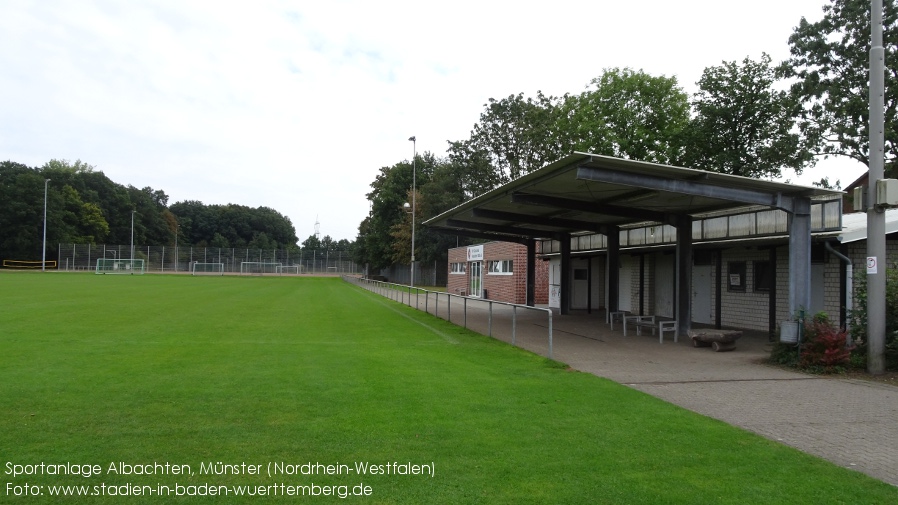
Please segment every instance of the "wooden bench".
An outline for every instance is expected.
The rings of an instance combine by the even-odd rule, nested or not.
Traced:
[[[659,334],[659,343],[663,343],[664,335],[665,332],[673,332],[674,336],[674,343],[678,342],[678,336],[677,321],[673,320],[660,320],[656,321],[656,316],[624,316],[624,336],[627,336],[627,328],[628,324],[636,328],[637,335],[641,335],[641,328],[651,328],[653,337],[656,333],[656,328]]]
[[[735,341],[742,336],[742,331],[712,330],[691,330],[687,333],[692,340],[693,347],[711,347],[716,352],[725,352],[735,349]]]

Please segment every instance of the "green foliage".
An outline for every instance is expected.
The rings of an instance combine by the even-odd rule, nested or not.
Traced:
[[[220,205],[206,205],[198,201],[183,201],[171,205],[169,209],[179,222],[181,244],[222,247],[217,244],[228,244],[224,247],[245,247],[263,249],[279,249],[295,247],[297,240],[294,227],[289,218],[268,207],[252,208],[236,204]]]
[[[449,143],[449,161],[454,164],[453,173],[466,197],[479,194],[531,172],[559,159],[575,150],[661,163],[671,163],[680,158],[682,147],[680,137],[689,120],[688,97],[673,77],[654,76],[627,68],[607,69],[589,83],[587,90],[578,95],[546,96],[539,90],[535,97],[525,97],[522,92],[502,99],[490,98],[467,140]]]
[[[797,368],[809,373],[841,373],[852,364],[852,352],[854,346],[848,344],[848,332],[838,328],[833,324],[825,313],[822,312],[803,322],[803,330],[800,344],[791,344],[779,342],[773,347],[769,361],[774,364]]]
[[[773,347],[769,361],[774,364],[792,367],[797,367],[799,362],[800,357],[798,347],[796,344],[783,343],[778,341]]]
[[[565,96],[556,133],[561,145],[569,145],[575,150],[611,156],[668,164],[674,163],[681,158],[682,150],[680,138],[689,121],[688,96],[679,85],[675,77],[653,76],[639,70],[613,68],[604,70],[602,75],[592,80],[588,89],[580,95]]]
[[[869,122],[868,89],[871,2],[867,0],[831,0],[823,9],[824,17],[819,21],[810,23],[803,17],[789,39],[791,58],[780,67],[781,76],[796,80],[791,89],[793,94],[804,106],[801,112],[800,128],[803,133],[820,143],[819,149],[823,154],[847,156],[868,165]],[[886,65],[893,65],[898,58],[898,3],[894,0],[884,0],[883,5],[883,43]],[[898,159],[898,98],[895,93],[885,93],[885,155],[887,164]],[[888,69],[885,73],[885,89],[890,90],[898,89],[898,75]]]
[[[469,242],[457,236],[446,234],[421,226],[422,222],[462,203],[466,200],[549,164],[576,149],[605,154],[665,163],[674,159],[681,150],[678,136],[688,120],[688,100],[674,78],[656,77],[628,69],[610,69],[590,83],[591,89],[578,96],[551,97],[538,92],[536,98],[526,97],[521,93],[501,99],[490,99],[467,140],[450,142],[447,159],[437,159],[428,153],[416,159],[417,181],[415,224],[415,259],[420,262],[446,261],[447,249]],[[367,197],[371,203],[370,213],[360,225],[354,259],[376,270],[398,263],[406,263],[411,257],[411,216],[402,209],[403,204],[412,201],[411,163],[405,161],[380,170]]]
[[[763,54],[760,62],[745,58],[741,65],[734,61],[724,63],[720,66],[706,68],[698,84],[700,89],[693,98],[692,105],[695,115],[689,125],[686,136],[687,148],[684,154],[684,165],[693,168],[753,178],[776,178],[782,175],[782,169],[789,168],[800,174],[805,167],[813,164],[813,156],[795,127],[797,107],[796,101],[788,92],[775,90],[776,77],[769,55]]]
[[[140,188],[118,185],[92,166],[78,160],[73,163],[54,159],[37,169],[9,161],[0,163],[0,246],[0,259],[40,259],[42,250],[44,191],[45,178],[51,180],[47,186],[47,255],[51,258],[56,256],[58,243],[108,243],[127,244],[131,242],[133,210],[133,239],[136,244],[174,245],[176,232],[180,245],[211,245],[219,247],[257,245],[268,248],[287,248],[296,245],[295,229],[288,218],[267,207],[252,209],[238,205],[206,206],[200,202],[188,201],[169,206],[166,192],[148,187]]]
[[[563,100],[556,97],[546,96],[539,90],[535,98],[526,98],[520,93],[498,100],[490,98],[473,129],[469,140],[467,149],[473,152],[488,153],[494,171],[494,177],[498,182],[503,184],[544,166],[568,153],[560,141],[567,136],[558,130],[560,124],[559,120],[563,111],[560,105]]]
[[[868,350],[867,345],[867,324],[868,308],[867,277],[864,272],[858,272],[854,279],[854,303],[855,309],[849,312],[850,327],[849,331],[852,340],[856,345],[853,355],[855,362],[864,366]],[[893,265],[886,269],[886,313],[885,329],[886,333],[885,352],[885,364],[887,369],[898,370],[898,265]]]
[[[353,257],[357,263],[368,263],[373,272],[396,263],[406,263],[410,260],[411,238],[411,215],[403,207],[405,203],[412,204],[413,167],[417,174],[414,178],[414,182],[419,190],[415,197],[416,211],[416,261],[430,261],[429,257],[421,255],[421,245],[430,241],[428,231],[423,230],[421,222],[432,216],[427,213],[435,210],[432,205],[425,203],[422,193],[423,189],[431,184],[435,173],[441,170],[443,162],[437,159],[430,153],[419,154],[414,163],[404,161],[389,167],[382,167],[375,181],[371,183],[372,191],[366,195],[370,203],[370,213],[360,225]],[[394,234],[400,237],[395,239]]]

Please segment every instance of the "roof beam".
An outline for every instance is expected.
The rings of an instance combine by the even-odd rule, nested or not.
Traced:
[[[704,197],[741,202],[746,204],[761,205],[778,208],[791,212],[793,208],[793,197],[777,192],[771,192],[731,187],[717,186],[696,181],[673,179],[643,174],[638,174],[603,168],[588,167],[580,165],[577,170],[577,179],[582,180],[607,183]]]
[[[493,233],[481,232],[451,228],[431,226],[431,228],[441,233],[448,235],[454,235],[478,239],[500,239],[504,241],[518,243],[526,245],[532,239],[516,236],[501,235]]]
[[[517,227],[467,221],[455,219],[446,219],[446,227],[467,230],[474,230],[484,232],[530,238],[543,237],[553,237],[558,234],[557,232]]]
[[[607,234],[608,226],[592,222],[540,216],[535,216],[526,214],[500,211],[479,208],[475,208],[471,210],[474,217],[522,223],[537,224],[535,225],[566,228],[572,231],[586,231]]]
[[[570,210],[628,218],[636,218],[651,221],[666,222],[666,214],[661,212],[608,204],[540,195],[519,193],[513,193],[510,200],[514,203],[520,203],[547,206]]]

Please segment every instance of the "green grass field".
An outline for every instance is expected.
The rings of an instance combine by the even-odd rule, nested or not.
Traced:
[[[245,503],[314,502],[484,504],[566,503],[736,503],[898,503],[896,488],[597,377],[568,370],[564,366],[415,311],[333,278],[260,277],[116,276],[0,272],[0,503]],[[176,498],[172,496],[52,497],[51,485],[87,486],[86,490],[110,493],[139,489],[202,490],[204,486],[262,486],[269,493],[310,490],[353,493],[354,486],[369,486],[370,496],[280,496]],[[191,474],[122,475],[108,472],[118,462],[156,471],[154,464],[189,465]],[[356,463],[397,471],[433,468],[433,475],[356,474]],[[99,475],[46,475],[64,465],[99,465]],[[305,463],[346,466],[351,473],[302,475]],[[208,464],[240,465],[240,475],[201,474]],[[269,464],[290,464],[300,474],[268,476]],[[12,476],[18,465],[40,465],[24,475]],[[258,465],[263,475],[244,474]],[[40,496],[14,496],[39,490]]]

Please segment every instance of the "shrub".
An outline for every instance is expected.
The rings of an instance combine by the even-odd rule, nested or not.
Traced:
[[[867,349],[867,277],[865,273],[859,271],[854,280],[855,291],[854,296],[855,309],[849,312],[850,328],[850,334],[856,346],[853,352],[852,363],[866,363]],[[892,265],[886,269],[886,346],[885,353],[886,369],[898,369],[898,266]]]
[[[804,335],[804,342],[801,347],[800,359],[798,365],[803,369],[825,373],[842,372],[844,366],[849,364],[853,347],[847,345],[848,333],[834,326],[825,316],[821,317],[817,315],[812,321],[805,322]]]

